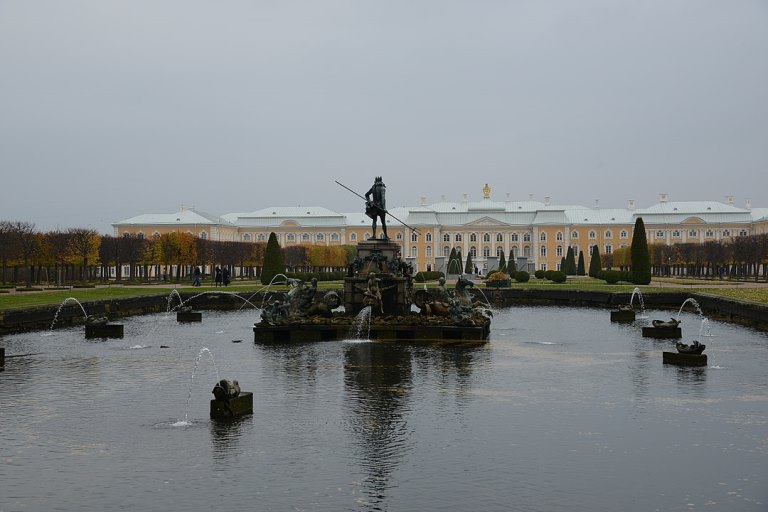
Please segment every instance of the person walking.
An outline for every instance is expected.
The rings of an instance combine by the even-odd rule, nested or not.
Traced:
[[[197,287],[201,286],[201,268],[196,266],[193,273],[193,286],[197,286]]]
[[[220,267],[216,266],[215,269],[214,273],[215,279],[215,286],[218,287],[222,285],[222,272]]]

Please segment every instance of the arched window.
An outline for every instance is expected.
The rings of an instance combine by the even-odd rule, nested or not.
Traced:
[[[306,242],[310,241],[310,235],[307,233],[303,233],[301,236],[301,240],[304,242]]]
[[[612,245],[608,244],[609,245],[605,245],[605,249],[604,252],[606,255],[611,254],[612,254]]]
[[[530,246],[524,246],[523,251],[524,258],[525,257],[530,257],[530,254],[531,250]]]
[[[319,241],[324,241],[325,239],[325,237],[323,233],[320,233],[316,234],[316,240]]]
[[[596,239],[596,232],[594,230],[590,230],[588,234],[589,239]]]
[[[742,229],[739,233],[739,236],[748,236],[748,231],[746,229]]]
[[[725,237],[730,237],[730,230],[726,229],[724,229],[722,233],[722,236]]]
[[[450,248],[449,246],[445,246],[443,250],[444,257],[446,258],[450,257]]]
[[[519,236],[517,232],[511,234],[511,241],[514,242],[518,242],[519,240]]]
[[[401,241],[403,237],[402,233],[400,232],[398,232],[396,236],[396,240]]]
[[[469,252],[473,259],[477,257],[477,250],[475,246],[471,246]]]
[[[142,232],[138,232],[136,236],[140,239],[144,239],[145,237],[144,233]]]
[[[460,233],[456,233],[454,238],[455,242],[461,242],[462,240],[462,234]]]
[[[512,255],[514,259],[517,259],[519,251],[517,246],[514,246],[512,249]]]
[[[416,247],[415,245],[411,247],[411,255],[412,257],[416,257],[418,256],[418,252],[417,245]]]
[[[265,239],[265,235],[262,233],[261,233],[257,235],[257,240],[260,241],[264,241]]]
[[[248,242],[252,241],[251,240],[251,235],[246,233],[247,234],[243,234],[243,241]]]
[[[127,232],[124,232],[123,234],[123,238],[130,238],[131,236],[131,234]]]
[[[620,238],[623,239],[627,239],[628,237],[628,232],[626,230],[622,230],[620,233]]]
[[[351,233],[350,236],[350,241],[355,241],[357,240],[357,236],[356,233]]]
[[[499,260],[500,259],[503,253],[503,248],[499,246],[497,246],[496,251],[496,256]]]
[[[461,256],[462,252],[462,250],[461,246],[456,246],[455,249],[456,254],[460,256]]]
[[[484,233],[483,236],[483,242],[490,242],[491,240],[491,235],[488,233]]]
[[[579,248],[577,245],[573,245],[575,246],[572,246],[573,252],[575,257],[578,257],[579,255]]]
[[[688,231],[688,237],[694,238],[699,236],[697,230],[693,229]]]
[[[289,233],[287,236],[287,240],[288,242],[292,242],[295,241],[295,235],[293,233]]]
[[[531,233],[524,233],[523,237],[523,241],[526,242],[530,242],[531,240]]]
[[[563,241],[564,237],[563,233],[559,231],[556,234],[556,240],[559,241]]]
[[[426,245],[425,252],[426,257],[432,257],[432,246],[427,246]]]
[[[501,233],[497,233],[496,236],[496,241],[499,242],[503,242],[503,234]]]
[[[713,238],[714,236],[713,230],[709,229],[705,232],[705,237],[709,238]]]
[[[160,236],[161,236],[159,232],[155,231],[152,236],[154,237],[152,238],[160,238]],[[201,238],[205,238],[202,235],[206,234],[204,233],[202,233],[201,236]]]
[[[547,236],[546,232],[541,232],[540,235],[540,241],[545,242],[547,240]]]
[[[545,246],[541,246],[540,249],[540,253],[541,257],[546,257],[547,255],[547,247]]]
[[[331,236],[331,241],[338,241],[339,239],[339,235],[336,233],[332,233]]]
[[[604,235],[606,239],[612,239],[612,231],[610,230],[606,230]]]
[[[443,233],[443,241],[446,242],[450,242],[450,235],[449,233],[445,233],[444,235]]]
[[[579,235],[577,231],[573,231],[571,234],[571,238],[573,239],[577,239],[579,238],[578,234]]]
[[[484,246],[483,249],[483,256],[484,258],[488,258],[490,255],[490,253],[491,251],[489,246]]]
[[[665,236],[665,234],[663,230],[657,230],[656,233],[656,238],[664,238]]]
[[[557,245],[556,249],[556,253],[557,257],[562,257],[563,255],[563,246],[561,245]]]
[[[417,242],[418,240],[418,234],[415,232],[414,231],[411,235],[411,241],[413,242]]]
[[[673,230],[672,235],[673,238],[679,238],[681,236],[681,232],[678,230]]]
[[[471,233],[470,236],[470,242],[477,242],[477,234],[475,233]]]
[[[427,232],[425,236],[425,241],[428,242],[432,242],[432,233]]]

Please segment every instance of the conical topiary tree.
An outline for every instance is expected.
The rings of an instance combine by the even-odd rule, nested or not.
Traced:
[[[503,251],[502,251],[499,256],[498,269],[501,272],[506,272],[506,261],[505,256]]]
[[[597,278],[598,274],[602,268],[598,246],[594,245],[590,256],[589,273],[589,277]]]
[[[517,271],[516,264],[513,251],[510,251],[508,260],[507,261],[507,273],[511,275]]]
[[[576,272],[578,276],[584,276],[586,273],[585,266],[584,255],[583,251],[580,251],[579,254],[578,264],[577,268],[577,272]]]
[[[633,284],[646,285],[651,282],[651,273],[650,254],[648,248],[644,223],[641,217],[638,217],[635,223],[630,251],[631,259],[631,276]]]
[[[261,283],[265,285],[270,284],[273,278],[277,275],[285,272],[285,264],[281,249],[277,240],[276,233],[271,232],[265,249],[264,258],[264,262],[261,277]]]
[[[561,271],[567,274],[567,265],[566,258],[564,257],[561,258],[560,267],[560,271]]]
[[[460,274],[463,268],[463,264],[461,256],[459,252],[453,247],[449,256],[447,269],[446,274]]]
[[[576,266],[574,252],[572,247],[569,247],[567,252],[566,259],[566,269],[563,271],[568,275],[576,275]]]
[[[472,274],[474,270],[474,266],[472,260],[472,256],[471,251],[469,254],[468,252],[465,268],[464,270],[466,274]]]

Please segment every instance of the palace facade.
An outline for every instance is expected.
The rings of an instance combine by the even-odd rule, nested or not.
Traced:
[[[658,202],[647,208],[636,208],[633,200],[623,209],[550,204],[548,197],[541,201],[492,200],[490,187],[485,185],[482,200],[472,201],[465,196],[461,201],[428,204],[425,197],[417,207],[392,208],[387,219],[388,236],[401,245],[403,255],[419,270],[442,270],[453,247],[465,258],[468,253],[480,273],[496,268],[499,256],[514,257],[520,270],[557,269],[570,246],[577,255],[598,245],[601,254],[610,254],[617,249],[630,246],[636,218],[643,217],[648,244],[703,243],[768,232],[768,208],[736,207],[731,196],[724,201],[671,201],[667,194],[660,194]],[[217,217],[183,206],[179,212],[168,214],[144,214],[112,224],[115,236],[157,237],[168,232],[185,232],[204,239],[249,242],[266,242],[272,231],[282,246],[319,244],[326,245],[354,244],[371,236],[371,220],[363,213],[339,213],[323,207],[270,207],[248,213],[230,213]],[[414,229],[415,232],[394,220],[392,215]]]

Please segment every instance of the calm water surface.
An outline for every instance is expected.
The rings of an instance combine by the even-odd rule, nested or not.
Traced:
[[[254,345],[251,327],[257,312],[204,312],[203,324],[177,324],[174,314],[126,318],[124,340],[86,341],[81,327],[3,337],[0,342],[8,354],[35,354],[7,360],[0,378],[0,511],[148,510],[383,511],[768,511],[768,335],[750,329],[711,321],[711,337],[699,340],[708,345],[709,368],[683,368],[661,364],[661,351],[675,349],[672,342],[642,338],[639,326],[610,323],[608,310],[517,307],[495,311],[490,344],[482,346],[427,346],[349,341],[287,346]],[[254,393],[254,414],[232,423],[211,421],[207,415],[217,374]],[[698,338],[701,320],[695,314],[682,313],[684,341]],[[651,312],[649,318],[668,319],[670,312]]]

